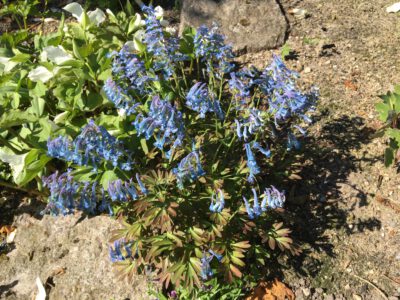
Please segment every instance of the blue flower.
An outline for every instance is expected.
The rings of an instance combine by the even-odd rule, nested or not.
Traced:
[[[213,272],[210,264],[214,257],[216,257],[218,261],[221,261],[222,257],[222,255],[216,253],[212,250],[210,248],[209,253],[212,255],[208,256],[205,251],[203,254],[203,257],[200,259],[201,263],[201,268],[200,275],[204,281],[210,278],[213,274]]]
[[[263,80],[260,86],[261,90],[266,94],[268,98],[269,112],[273,114],[277,128],[279,123],[287,120],[295,116],[300,118],[307,122],[311,121],[310,120],[306,113],[314,110],[316,101],[318,97],[318,92],[314,87],[309,94],[302,93],[296,86],[295,82],[299,76],[296,72],[289,70],[278,56],[274,56],[273,60],[270,66],[266,68],[261,77]]]
[[[214,23],[211,29],[209,29],[204,25],[199,27],[194,38],[194,45],[195,55],[197,58],[201,58],[206,61],[207,67],[208,72],[219,71],[216,73],[217,77],[221,78],[221,73],[227,73],[231,71],[234,65],[229,60],[233,58],[232,46],[225,44],[225,37],[221,34],[218,33],[218,26]]]
[[[156,131],[157,131],[155,146],[161,150],[166,145],[170,145],[172,150],[179,146],[181,146],[185,135],[182,117],[182,113],[176,110],[168,100],[162,100],[157,96],[153,97],[147,117],[142,114],[138,114],[135,120],[134,125],[139,136],[143,134],[147,140],[151,138]]]
[[[219,119],[223,120],[224,116],[224,113],[221,108],[220,103],[217,99],[214,99],[214,97],[209,91],[205,83],[198,82],[192,86],[189,91],[186,97],[186,105],[193,110],[199,113],[199,118],[204,118],[206,113],[214,111],[216,115]]]
[[[262,209],[262,211],[267,211],[268,207],[270,209],[282,208],[284,204],[285,200],[285,196],[283,191],[282,193],[273,186],[270,187],[272,188],[266,188],[263,196],[263,200],[261,205]]]
[[[168,36],[164,33],[163,28],[160,22],[157,18],[153,7],[143,5],[142,9],[146,14],[145,22],[146,32],[144,36],[144,42],[146,45],[148,52],[153,53],[155,58],[154,63],[154,67],[157,71],[161,71],[167,79],[171,77],[175,72],[173,62],[184,60],[187,58],[178,52],[179,46],[179,40],[172,36]]]
[[[108,99],[114,104],[116,108],[123,109],[126,113],[128,116],[136,112],[137,107],[141,104],[140,103],[136,103],[131,96],[128,95],[127,91],[125,91],[112,80],[108,79],[105,83],[103,89]]]
[[[257,164],[257,162],[251,149],[251,144],[246,142],[245,147],[247,158],[247,165],[249,169],[250,173],[248,177],[248,181],[251,183],[254,183],[255,178],[255,174],[256,175],[260,173],[260,170]]]
[[[202,167],[198,151],[194,150],[181,160],[177,167],[172,170],[175,175],[176,175],[179,189],[183,189],[183,184],[186,180],[193,181],[205,174],[205,172]]]
[[[243,196],[242,196],[244,201],[246,210],[249,218],[252,219],[256,218],[260,216],[262,212],[262,207],[261,209],[257,194],[255,189],[254,188],[252,189],[253,195],[253,207],[251,207],[247,199]]]
[[[236,132],[239,139],[239,140],[243,137],[246,142],[250,136],[255,134],[263,128],[264,124],[263,118],[262,118],[260,110],[254,108],[250,108],[249,110],[248,108],[248,117],[242,118],[241,121],[235,119],[236,127]]]
[[[107,190],[110,197],[112,201],[118,201],[125,202],[131,200],[136,200],[138,197],[138,193],[131,179],[129,182],[123,182],[122,180],[118,179],[117,180],[109,182]]]
[[[127,47],[123,47],[119,52],[113,51],[110,56],[113,57],[112,72],[114,78],[117,82],[116,86],[111,85],[112,89],[107,94],[112,102],[117,102],[112,100],[113,93],[117,95],[124,94],[124,97],[129,99],[128,92],[131,91],[135,94],[142,96],[146,95],[150,89],[149,83],[158,79],[156,76],[149,76],[143,61],[135,54],[130,52]]]
[[[292,132],[290,132],[288,133],[287,150],[290,150],[294,148],[294,149],[299,150],[301,148],[301,144]]]
[[[268,158],[272,157],[271,156],[271,151],[267,148],[262,148],[260,144],[259,143],[254,141],[252,144],[252,148],[257,150],[267,157]]]
[[[219,214],[223,209],[225,204],[223,192],[219,189],[218,190],[218,194],[217,194],[213,192],[213,194],[211,198],[211,201],[210,205],[209,210],[214,213],[218,212]]]
[[[104,127],[96,125],[93,120],[90,120],[73,142],[69,141],[68,138],[60,137],[53,140],[48,140],[47,144],[49,157],[50,156],[73,162],[79,165],[91,165],[96,169],[102,160],[110,162],[114,167],[118,166],[125,170],[130,170],[132,163],[130,156],[125,153],[122,148],[122,144],[114,137],[110,135]],[[124,160],[124,164],[120,162]]]
[[[75,200],[78,194],[79,184],[74,181],[70,170],[58,176],[58,171],[47,177],[43,177],[43,183],[44,187],[48,187],[50,191],[50,195],[48,200],[48,204],[45,209],[42,213],[46,213],[48,212],[53,215],[57,215],[61,214],[65,215],[68,214],[73,213],[77,206]]]
[[[114,242],[112,246],[109,246],[109,255],[112,262],[117,262],[132,258],[132,251],[131,246],[132,248],[132,242],[128,243],[123,239],[119,239]]]

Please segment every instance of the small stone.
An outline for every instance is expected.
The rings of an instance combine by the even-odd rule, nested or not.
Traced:
[[[309,288],[303,288],[302,291],[305,297],[306,295],[306,297],[310,296],[311,292]]]
[[[304,296],[302,291],[299,289],[295,291],[295,299],[298,300],[304,300]]]
[[[327,61],[323,64],[327,65],[331,64],[331,61],[329,60]]]
[[[307,74],[311,72],[311,68],[309,67],[307,67],[304,69],[304,73]]]
[[[329,294],[325,296],[324,299],[325,300],[335,300],[334,296],[330,294]]]
[[[353,300],[362,300],[362,297],[356,294],[353,294]]]
[[[389,298],[388,296],[388,300],[399,300],[399,297],[394,296],[390,296]]]
[[[323,293],[323,289],[321,288],[316,288],[315,291],[316,293],[321,294]]]

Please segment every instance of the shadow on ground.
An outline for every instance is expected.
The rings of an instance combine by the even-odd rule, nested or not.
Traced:
[[[368,161],[364,158],[358,158],[352,153],[370,140],[374,130],[366,126],[362,118],[343,115],[327,122],[304,140],[304,151],[301,155],[300,166],[297,173],[300,177],[295,183],[291,182],[289,184],[292,188],[287,204],[286,221],[293,231],[292,236],[295,241],[306,248],[300,256],[290,257],[288,262],[300,275],[316,277],[323,263],[314,255],[310,255],[310,252],[322,253],[331,257],[335,256],[333,249],[334,241],[326,233],[329,229],[342,230],[347,235],[368,230],[380,230],[381,222],[375,218],[368,218],[361,221],[351,229],[347,224],[348,217],[356,206],[348,204],[341,193],[341,186],[347,184],[347,178],[350,173],[357,170],[360,163],[373,163],[381,158],[375,158]],[[354,187],[356,194],[356,205],[361,206],[367,205],[367,193]]]

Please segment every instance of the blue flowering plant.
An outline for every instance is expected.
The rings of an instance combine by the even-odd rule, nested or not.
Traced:
[[[183,286],[189,290],[204,289],[209,282],[226,280],[230,282],[250,272],[265,273],[274,249],[293,250],[289,232],[278,220],[285,203],[285,192],[277,187],[283,182],[276,179],[276,165],[291,152],[300,148],[300,137],[306,134],[305,129],[318,96],[316,88],[306,92],[301,91],[296,84],[298,74],[288,69],[277,55],[264,70],[242,67],[234,62],[234,53],[216,27],[185,28],[180,38],[176,36],[151,6],[143,6],[143,33],[135,37],[132,48],[128,44],[106,55],[112,60],[111,75],[105,82],[102,91],[110,103],[88,118],[79,133],[69,130],[57,130],[47,142],[47,155],[66,168],[65,173],[57,172],[43,179],[44,184],[50,191],[49,203],[45,211],[54,214],[68,214],[80,209],[89,214],[101,213],[118,214],[124,221],[124,228],[115,231],[114,242],[110,249],[111,259],[122,274],[146,273],[149,269],[166,286]]]

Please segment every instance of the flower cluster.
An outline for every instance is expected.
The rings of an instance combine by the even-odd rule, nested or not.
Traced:
[[[154,8],[151,6],[142,6],[142,10],[146,13],[145,26],[145,31],[144,42],[146,45],[147,51],[153,54],[155,58],[154,64],[154,68],[156,71],[160,71],[164,74],[165,78],[169,78],[175,73],[173,63],[176,61],[184,60],[185,56],[176,51],[179,49],[179,40],[172,36],[167,37],[159,20],[156,15]]]
[[[173,169],[173,173],[176,175],[178,183],[178,187],[183,190],[183,183],[187,180],[191,181],[195,180],[199,177],[204,176],[205,172],[202,167],[198,151],[194,149],[188,155],[181,160],[177,167]]]
[[[131,200],[135,200],[139,197],[138,192],[131,178],[128,183],[128,181],[123,182],[122,180],[118,179],[117,180],[109,182],[107,190],[109,195],[110,195],[112,201],[116,201],[125,202]],[[141,191],[143,194],[147,194],[148,192],[141,180],[138,173],[137,175],[136,173],[136,178]]]
[[[192,86],[188,93],[186,97],[186,105],[193,110],[199,113],[199,118],[205,118],[205,114],[208,112],[215,112],[218,118],[222,120],[224,118],[224,114],[221,108],[219,101],[212,96],[209,91],[205,83],[198,82]]]
[[[150,139],[156,131],[156,141],[154,144],[158,149],[162,150],[165,145],[170,145],[171,149],[167,153],[167,157],[169,157],[174,149],[182,144],[185,135],[184,131],[184,127],[182,119],[182,113],[175,108],[168,100],[161,100],[159,96],[154,96],[151,103],[147,118],[142,114],[138,114],[135,120],[134,125],[138,135],[144,135],[146,140]]]
[[[123,261],[127,259],[132,258],[132,251],[131,246],[132,248],[132,244],[131,242],[127,242],[123,239],[119,239],[115,241],[114,241],[113,245],[109,247],[109,255],[112,262],[116,262]]]
[[[124,170],[130,170],[132,163],[129,157],[125,153],[122,148],[122,144],[114,137],[110,135],[104,127],[96,125],[91,119],[72,143],[67,137],[59,137],[52,140],[49,139],[47,143],[49,157],[50,156],[72,162],[81,165],[91,165],[95,168],[97,168],[102,160],[111,162],[114,167],[119,167]]]
[[[224,194],[220,189],[218,189],[218,193],[213,193],[213,194],[211,198],[211,202],[209,208],[210,211],[214,213],[218,213],[222,211],[225,205]]]
[[[253,207],[251,207],[247,199],[243,195],[243,198],[247,214],[250,219],[254,219],[260,216],[264,212],[265,212],[269,209],[274,209],[283,207],[285,201],[285,197],[284,193],[279,191],[273,186],[270,188],[266,188],[264,194],[262,195],[263,199],[260,205],[256,190],[254,188],[252,189],[253,195]]]
[[[207,253],[203,252],[203,256],[201,259],[201,270],[200,274],[203,280],[206,280],[213,275],[213,271],[210,264],[214,257],[219,261],[223,260],[222,259],[222,255],[218,254],[211,250],[209,250],[209,254],[211,255],[207,255]]]
[[[81,182],[75,181],[70,170],[58,176],[58,171],[47,177],[43,177],[44,186],[49,188],[50,191],[49,202],[43,213],[49,213],[53,215],[64,215],[73,213],[75,209],[81,210],[91,214],[98,212],[107,212],[111,215],[113,212],[111,206],[111,201],[125,202],[131,200],[135,200],[140,196],[131,178],[128,183],[118,180],[108,182],[107,195],[102,187],[98,187],[97,182]],[[139,174],[135,175],[142,194],[147,194],[147,190],[141,180]]]
[[[218,33],[218,28],[217,24],[213,24],[212,28],[210,29],[203,25],[198,28],[196,34],[194,38],[194,53],[197,58],[203,59],[206,63],[208,72],[213,72],[213,70],[218,70],[215,75],[220,76],[231,71],[234,65],[230,61],[233,57],[232,47],[225,44],[225,38],[222,34]]]

